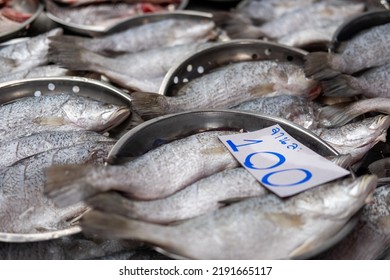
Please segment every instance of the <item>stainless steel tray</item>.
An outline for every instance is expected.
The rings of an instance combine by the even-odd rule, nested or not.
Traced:
[[[91,79],[76,77],[56,77],[54,78],[49,78],[27,79],[0,84],[0,105],[11,102],[21,98],[37,95],[46,95],[67,92],[72,92],[76,94],[89,97],[97,100],[120,105],[126,105],[130,106],[130,100],[128,96],[118,89],[108,84]],[[0,241],[7,242],[27,242],[48,240],[70,235],[80,232],[81,228],[77,225],[68,228],[49,231],[42,233],[16,233],[0,232]]]
[[[2,33],[0,33],[0,42],[3,42],[16,37],[25,36],[32,23],[36,20],[43,10],[43,6],[40,2],[39,0],[30,0],[26,1],[13,1],[13,6],[19,10],[17,11],[32,13],[31,17],[25,21],[19,24],[18,28]]]
[[[322,156],[338,155],[337,151],[333,149],[330,145],[311,132],[296,124],[280,118],[260,114],[231,110],[194,110],[181,113],[164,116],[147,121],[126,133],[114,146],[110,152],[108,158],[108,164],[118,164],[130,158],[137,157],[152,149],[161,143],[165,143],[202,131],[224,129],[251,131],[258,130],[272,125],[279,124],[290,134],[299,141]],[[319,245],[310,252],[296,258],[299,259],[305,259],[313,257],[331,247],[343,239],[354,227],[357,223],[360,215],[356,213],[344,227],[325,243]],[[171,258],[180,259],[184,259],[183,257],[172,253],[160,248],[154,248],[159,252]]]
[[[303,58],[308,52],[300,49],[289,47],[280,44],[257,40],[243,39],[241,40],[233,40],[226,42],[219,43],[218,45],[208,48],[196,53],[172,67],[166,75],[159,90],[160,94],[172,96],[176,93],[178,89],[186,83],[217,68],[231,63],[243,61],[268,60],[270,59],[280,61],[289,61],[303,66],[304,61]]]

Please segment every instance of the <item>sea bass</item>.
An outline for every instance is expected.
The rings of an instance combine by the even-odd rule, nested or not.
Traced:
[[[108,213],[112,213],[132,218],[150,222],[165,224],[194,217],[217,209],[225,205],[225,201],[229,202],[232,199],[240,199],[255,196],[263,196],[269,192],[257,181],[257,179],[242,167],[225,170],[200,180],[186,187],[182,190],[174,194],[163,199],[144,201],[131,200],[115,192],[110,192],[97,195],[88,200],[86,203],[95,209]]]
[[[21,160],[49,150],[69,147],[83,143],[90,142],[105,142],[114,144],[116,140],[92,131],[44,131],[44,132],[33,134],[29,136],[22,137],[8,141],[0,142],[0,153],[2,156],[0,160],[0,170],[5,167],[10,166]]]
[[[352,74],[362,70],[377,66],[388,64],[390,61],[390,23],[385,24],[373,27],[360,32],[349,40],[341,44],[336,53],[316,52],[310,53],[305,56],[305,74],[313,79],[324,80],[337,76],[341,73]]]
[[[390,115],[377,115],[379,116],[364,119],[360,121],[353,122],[337,128],[321,128],[310,130],[315,134],[328,143],[340,153],[342,154],[346,154],[350,153],[353,157],[355,162],[359,161],[372,147],[380,141],[386,142],[387,129],[390,127]]]
[[[21,136],[48,130],[81,130],[106,131],[118,125],[128,117],[130,113],[129,107],[108,104],[75,94],[53,94],[33,97],[28,97],[6,104],[0,105],[0,133],[1,141],[4,141],[17,138]]]
[[[84,163],[99,164],[103,164],[114,143],[106,142],[87,142],[84,143],[60,149],[53,149],[36,155],[21,161],[13,166],[7,168],[3,168],[0,172],[0,231],[12,233],[36,233],[51,230],[55,230],[67,228],[72,224],[72,220],[85,212],[86,206],[82,203],[75,204],[65,208],[57,208],[43,193],[44,181],[45,179],[43,170],[49,166],[61,164],[80,164]]]
[[[142,92],[135,92],[131,93],[133,109],[146,119],[166,114],[181,112],[187,110],[205,108],[229,108],[249,100],[265,96],[286,95],[284,94],[307,96],[313,98],[319,95],[319,88],[317,82],[306,78],[301,67],[293,63],[287,62],[267,60],[257,61],[238,62],[221,67],[212,72],[201,76],[187,83],[178,91],[177,96],[165,96],[154,94],[146,94]]]
[[[175,254],[191,259],[281,259],[296,258],[310,252],[337,233],[356,212],[367,202],[376,186],[377,177],[373,175],[366,175],[356,179],[350,178],[334,181],[309,190],[298,195],[285,200],[271,194],[264,197],[248,199],[217,210],[213,212],[169,226],[160,225],[133,220],[117,215],[101,212],[94,210],[82,217],[81,224],[84,232],[91,233],[111,238],[133,239],[151,243]]]
[[[61,37],[52,37],[50,45],[50,60],[53,62],[71,70],[77,70],[94,71],[106,76],[113,82],[126,89],[151,92],[158,92],[162,82],[166,74],[176,61],[181,61],[191,54],[214,45],[211,43],[199,43],[187,44],[170,47],[160,48],[133,53],[119,55],[114,57],[100,55],[84,48],[61,42]]]
[[[204,177],[229,168],[237,167],[239,164],[216,136],[225,135],[235,132],[223,131],[210,131],[189,136],[158,147],[135,159],[124,164],[100,167],[88,165],[81,166],[73,165],[52,167],[46,170],[47,179],[45,189],[48,196],[59,206],[71,204],[105,191],[114,190],[121,191],[131,198],[147,200],[163,198],[168,196]]]

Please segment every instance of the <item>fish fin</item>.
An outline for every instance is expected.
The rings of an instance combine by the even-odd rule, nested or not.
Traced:
[[[131,215],[132,211],[132,200],[128,199],[117,192],[105,192],[92,197],[86,200],[87,205],[91,206],[93,209],[108,213],[119,215],[130,218],[138,218]]]
[[[257,196],[248,196],[246,197],[237,197],[231,198],[224,200],[218,201],[218,204],[221,206],[219,207],[224,207],[237,203],[250,199],[255,197]],[[260,194],[259,198],[261,196]]]
[[[146,120],[150,119],[167,114],[168,106],[168,97],[161,95],[157,93],[143,92],[130,92],[132,108],[141,118]]]
[[[64,119],[65,118],[59,117],[38,117],[34,119],[33,118],[33,122],[37,124],[41,125],[56,126],[54,127],[65,125],[63,124],[67,124],[66,123]]]
[[[201,152],[201,154],[208,155],[214,155],[225,154],[227,152],[226,148],[221,146],[222,147],[218,147],[203,149]]]
[[[340,72],[336,70],[332,69],[330,61],[334,55],[329,53],[323,52],[314,52],[307,54],[304,58],[304,72],[306,77],[318,80],[323,80],[327,79],[332,78],[340,74]]]
[[[96,194],[98,190],[94,188],[87,182],[86,178],[89,172],[97,166],[93,165],[59,165],[57,166],[52,166],[44,170],[46,180],[45,181],[44,191],[45,195],[52,199],[55,204],[60,207],[68,206],[84,200],[89,197]]]
[[[276,91],[275,86],[275,84],[262,84],[258,86],[254,88],[253,87],[250,91],[250,94],[254,97],[262,97],[268,94],[270,94]]]
[[[349,153],[347,154],[341,154],[337,156],[332,156],[332,158],[328,158],[328,160],[332,161],[335,164],[343,168],[346,168],[351,167],[352,164],[354,160],[351,154]]]
[[[52,44],[53,42],[57,42],[60,44],[68,45],[85,47],[87,48],[88,47],[88,43],[93,39],[90,38],[72,35],[57,35],[55,36],[51,36],[49,37],[50,43],[48,44]]]
[[[291,252],[290,251],[289,258],[295,259],[293,258],[301,258],[299,257],[313,250],[318,247],[318,240],[316,239],[309,239],[302,244],[296,248]]]
[[[354,78],[352,76],[344,75],[340,75],[328,80],[326,80],[321,82],[321,85],[323,90],[323,94],[326,96],[341,96],[346,97],[355,96],[360,94],[360,92],[354,89],[350,86],[350,80]]]
[[[323,127],[339,127],[346,124],[352,120],[360,114],[362,113],[358,111],[352,114],[350,110],[346,110],[346,106],[351,103],[347,102],[326,106],[320,109],[319,117],[320,121],[320,125]]]

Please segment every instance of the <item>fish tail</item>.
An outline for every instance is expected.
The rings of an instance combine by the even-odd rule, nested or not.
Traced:
[[[53,42],[56,42],[61,45],[62,44],[73,47],[78,46],[86,48],[88,48],[88,44],[92,39],[90,38],[77,36],[69,35],[58,35],[56,36],[51,36],[49,37],[50,43],[48,44],[53,44]]]
[[[157,225],[130,219],[117,215],[109,213],[105,213],[93,210],[84,215],[81,221],[81,225],[83,232],[91,234],[96,234],[101,237],[119,239],[133,239],[152,243],[160,245],[163,243],[163,234],[159,234],[167,228],[165,226]]]
[[[142,92],[130,92],[132,108],[141,118],[145,120],[154,118],[169,113],[169,108],[168,97],[156,93]]]
[[[330,159],[333,163],[343,168],[348,168],[352,165],[354,160],[351,154],[349,153],[347,154],[342,154],[338,156],[334,157]]]
[[[97,193],[99,191],[90,185],[87,180],[89,172],[97,167],[94,165],[60,165],[56,166],[52,166],[44,170],[46,179],[44,189],[45,195],[52,199],[55,204],[60,207],[65,207],[81,201]]]
[[[346,96],[344,97],[354,96],[360,94],[360,92],[351,87],[351,82],[352,84],[355,78],[351,76],[345,75],[340,75],[328,80],[322,81],[322,85],[323,93],[326,96]]]
[[[344,103],[340,104],[330,105],[320,109],[319,117],[320,121],[320,125],[323,127],[338,127],[346,124],[352,120],[356,117],[362,113],[359,111],[354,112],[350,110],[346,110],[346,105],[347,104]]]
[[[340,74],[340,71],[333,69],[333,62],[335,54],[332,54],[324,52],[313,52],[306,55],[304,59],[304,72],[306,77],[318,80],[323,80],[332,78]]]

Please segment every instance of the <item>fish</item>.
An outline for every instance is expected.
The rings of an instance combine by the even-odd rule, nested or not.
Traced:
[[[57,2],[63,4],[67,4],[72,6],[76,6],[90,4],[95,4],[105,2],[110,2],[117,3],[115,2],[133,3],[146,2],[154,4],[165,4],[180,3],[180,0],[54,0]]]
[[[334,259],[343,260],[370,260],[383,259],[385,253],[390,247],[390,192],[390,186],[388,185],[376,188],[373,195],[373,201],[363,207],[358,223],[352,232],[341,241],[333,247],[317,257],[317,259],[321,259],[330,260]]]
[[[241,22],[239,18],[236,22],[234,19],[227,23],[225,28],[228,34],[232,38],[260,38],[265,37],[277,41],[277,39],[301,30],[308,29],[314,29],[323,28],[329,25],[333,25],[335,21],[343,21],[352,16],[360,13],[364,11],[365,5],[361,3],[335,2],[318,2],[310,5],[306,5],[300,8],[292,10],[281,15],[273,20],[266,22],[259,26],[251,25]]]
[[[20,23],[13,21],[4,16],[0,13],[0,34],[7,33],[13,30],[18,30],[16,29],[20,28]]]
[[[215,69],[214,71],[203,75],[183,85],[178,91],[176,96],[164,96],[152,93],[146,94],[143,92],[134,92],[130,93],[132,101],[132,107],[142,118],[147,119],[152,118],[166,114],[175,113],[193,109],[208,108],[224,109],[229,108],[249,100],[265,96],[285,95],[285,94],[305,96],[312,98],[317,97],[320,91],[318,82],[306,78],[301,67],[291,62],[287,62],[268,60],[260,61],[246,61],[234,63]]]
[[[338,127],[348,123],[358,117],[364,114],[372,112],[376,112],[386,114],[390,114],[390,99],[386,98],[376,97],[378,98],[361,99],[354,101],[348,102],[344,102],[332,105],[322,107],[319,112],[320,124],[321,127]]]
[[[240,199],[255,196],[262,196],[268,194],[268,192],[255,177],[242,167],[225,170],[199,180],[172,195],[162,199],[143,201],[129,199],[116,192],[110,192],[99,194],[85,201],[92,208],[103,212],[112,213],[139,220],[162,224],[167,224],[195,217],[215,210],[224,206],[225,201]]]
[[[183,44],[188,44],[198,42],[206,42],[216,38],[215,23],[210,19],[203,19],[167,18],[155,22],[151,22],[137,26],[121,31],[94,38],[89,38],[78,36],[64,35],[55,39],[65,44],[69,44],[77,45],[98,53],[110,55],[124,53],[133,53],[145,50],[178,45]]]
[[[276,96],[259,98],[244,102],[230,109],[255,112],[272,116],[279,117],[289,120],[308,129],[317,128],[319,120],[318,117],[318,111],[322,106],[318,103],[305,97],[288,95],[280,95]]]
[[[322,82],[323,94],[329,96],[351,96],[362,95],[367,98],[381,97],[388,98],[390,97],[390,87],[388,82],[390,78],[390,63],[384,65],[376,67],[371,68],[361,73],[357,76],[342,74],[335,77]]]
[[[175,224],[166,226],[129,219],[119,215],[93,210],[85,214],[80,222],[83,232],[107,238],[138,240],[153,244],[167,251],[188,259],[285,259],[298,258],[313,251],[328,240],[342,228],[354,214],[369,201],[376,186],[377,180],[376,175],[366,175],[356,178],[348,178],[334,181],[317,187],[285,200],[271,194],[264,197],[254,197],[230,205],[207,214],[203,215]]]
[[[304,66],[306,76],[318,80],[323,80],[332,78],[342,73],[351,75],[360,71],[374,67],[388,64],[390,60],[390,52],[388,48],[390,41],[390,23],[380,25],[365,29],[354,36],[349,40],[341,43],[336,52],[331,53],[323,52],[313,52],[306,55]]]
[[[33,14],[29,12],[24,12],[14,8],[10,6],[6,6],[0,9],[0,11],[1,15],[13,21],[20,23],[22,23],[27,20],[33,16]]]
[[[64,148],[52,149],[22,160],[10,167],[0,169],[0,232],[15,233],[37,233],[68,228],[73,225],[75,220],[87,210],[86,205],[82,202],[71,205],[65,208],[58,208],[44,195],[43,191],[45,178],[44,173],[44,169],[52,165],[67,164],[77,164],[88,163],[96,165],[100,165],[104,164],[109,151],[113,147],[113,143],[107,142],[95,142],[91,141]]]
[[[132,91],[137,91],[158,92],[164,78],[170,68],[174,65],[175,61],[181,61],[191,54],[214,45],[213,43],[199,43],[187,44],[170,47],[166,47],[132,53],[124,54],[113,57],[98,54],[81,47],[58,42],[53,38],[50,44],[49,59],[56,64],[71,70],[80,70],[97,72],[104,75],[117,85]]]
[[[140,15],[151,12],[161,12],[166,11],[170,6],[162,6],[144,2],[136,4],[120,3],[117,2],[113,3],[104,3],[104,2],[93,5],[77,6],[77,8],[71,4],[71,6],[57,5],[53,0],[45,0],[45,7],[49,13],[70,24],[74,24],[93,27],[94,30],[105,31],[111,28],[122,21],[134,16]]]
[[[0,48],[0,75],[8,74],[11,72],[24,70],[31,69],[35,67],[48,64],[48,54],[49,44],[48,38],[51,36],[59,35],[63,33],[63,29],[59,28],[55,28],[45,33],[35,36],[23,41],[7,45]]]
[[[378,176],[379,180],[383,178],[387,178],[390,177],[390,159],[389,157],[385,157],[385,158],[380,159],[370,163],[368,166],[368,170],[369,170],[371,174],[374,174]]]
[[[5,141],[17,138],[23,135],[28,135],[42,131],[51,130],[92,130],[98,132],[105,132],[117,126],[125,120],[130,114],[129,106],[109,104],[79,95],[63,93],[65,94],[53,94],[23,98],[0,106],[0,133],[1,141]]]
[[[7,141],[0,142],[0,153],[2,156],[0,162],[0,170],[15,164],[24,159],[52,149],[64,148],[73,146],[79,144],[93,141],[96,142],[105,142],[114,144],[117,140],[92,131],[83,131],[45,131]]]
[[[390,127],[390,115],[377,115],[377,116],[350,123],[340,127],[334,128],[324,128],[312,129],[311,131],[329,144],[341,154],[351,154],[355,163],[362,159],[374,145],[381,141],[386,142],[387,129]]]
[[[221,135],[226,135],[234,132],[228,131],[207,131],[176,140],[151,150],[143,155],[120,165],[111,165],[98,167],[91,165],[72,165],[54,166],[46,169],[45,193],[58,207],[69,205],[86,199],[100,193],[112,190],[121,191],[125,193],[127,197],[135,199],[148,200],[164,198],[182,189],[188,185],[204,177],[225,169],[237,167],[239,164],[216,136]]]

